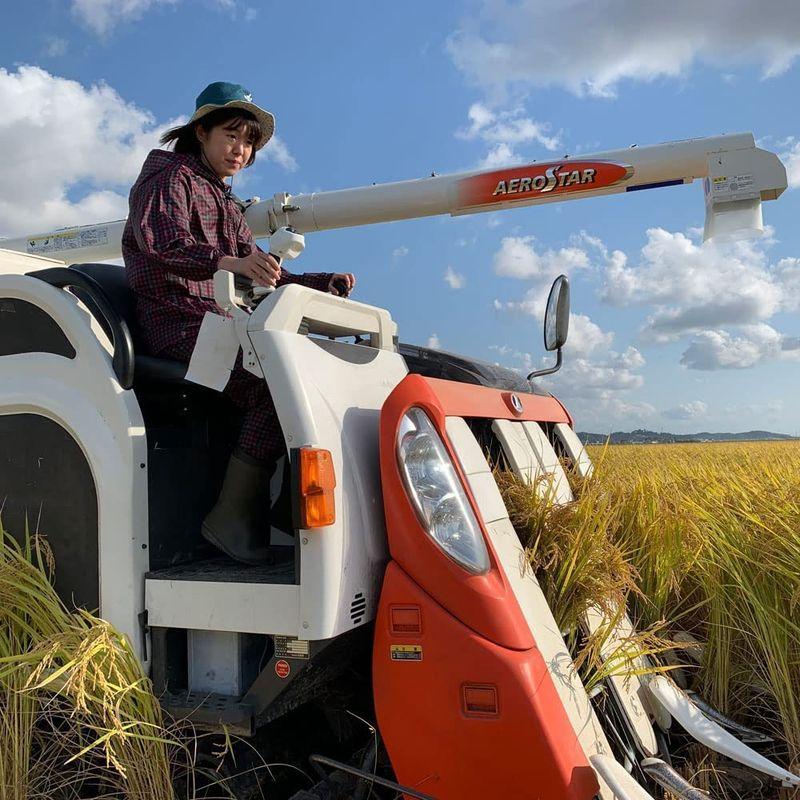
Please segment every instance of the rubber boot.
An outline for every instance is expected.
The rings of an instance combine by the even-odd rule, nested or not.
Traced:
[[[202,534],[204,538],[233,559],[248,564],[260,564],[267,561],[270,541],[269,506],[269,482],[275,463],[255,460],[238,451],[234,451],[230,458],[219,497],[215,505],[203,521]]]

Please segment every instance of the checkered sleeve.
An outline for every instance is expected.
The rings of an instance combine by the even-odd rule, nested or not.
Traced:
[[[156,177],[150,191],[139,192],[135,202],[131,202],[131,221],[136,241],[142,253],[159,261],[166,270],[184,278],[198,281],[212,278],[220,258],[224,255],[217,247],[198,241],[192,234],[190,224],[190,213],[192,190],[190,178],[180,170],[169,170]]]
[[[324,292],[328,292],[328,286],[334,273],[311,273],[295,274],[281,267],[281,276],[277,283],[277,287],[292,283],[298,284]],[[238,248],[240,256],[250,255],[254,248],[263,251],[255,242],[251,232],[243,216],[238,233]]]
[[[329,291],[328,287],[331,279],[335,273],[312,273],[294,274],[282,267],[281,270],[281,277],[276,285],[280,286],[291,283],[299,284],[320,291],[325,292]]]

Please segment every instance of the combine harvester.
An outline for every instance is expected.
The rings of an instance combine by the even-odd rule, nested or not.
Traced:
[[[671,770],[666,731],[677,722],[690,737],[787,785],[800,786],[800,780],[734,737],[755,738],[662,677],[617,676],[606,681],[603,704],[589,698],[516,536],[486,457],[501,458],[526,481],[551,472],[559,503],[572,499],[560,457],[585,474],[592,467],[559,400],[514,373],[473,359],[398,343],[397,326],[385,309],[289,284],[269,294],[237,285],[231,272],[216,273],[215,298],[230,320],[200,340],[189,365],[149,357],[138,350],[133,302],[122,267],[92,262],[119,257],[122,221],[5,240],[0,255],[0,481],[6,528],[22,531],[26,510],[37,510],[57,560],[56,586],[63,599],[98,612],[129,637],[167,710],[213,729],[223,725],[254,740],[269,761],[277,753],[318,770],[319,784],[292,797],[366,797],[370,786],[386,786],[411,798],[540,798],[544,800],[640,800],[667,788],[681,798],[706,797]],[[707,237],[761,229],[761,201],[776,199],[786,187],[786,172],[776,155],[757,148],[750,133],[633,148],[547,163],[252,202],[245,213],[256,237],[271,236],[270,252],[291,259],[302,250],[304,233],[437,214],[467,214],[703,181]],[[287,457],[272,482],[272,559],[268,566],[244,566],[213,553],[199,535],[201,521],[213,503],[235,435],[231,410],[221,392],[239,346],[247,369],[268,382],[284,433]],[[545,318],[545,346],[560,358],[568,327],[569,287],[562,275],[553,286]],[[380,741],[358,723],[342,725],[342,708],[374,710]]]

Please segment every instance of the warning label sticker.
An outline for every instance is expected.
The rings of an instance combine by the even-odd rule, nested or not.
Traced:
[[[92,226],[92,227],[72,229],[57,232],[46,236],[29,238],[27,242],[27,252],[35,254],[42,254],[64,250],[69,250],[87,247],[94,247],[109,244],[109,234],[107,226]]]
[[[291,667],[289,663],[282,659],[275,663],[274,669],[276,674],[279,678],[284,679],[288,677],[291,671]]]
[[[390,656],[391,660],[400,661],[421,661],[423,657],[423,651],[421,645],[412,645],[396,644],[390,646]]]
[[[742,175],[717,176],[713,178],[713,191],[714,195],[727,194],[733,194],[752,191],[755,183],[753,174],[746,174]]]
[[[275,636],[275,655],[282,658],[290,658],[309,659],[309,641],[303,640],[293,637],[285,636]]]

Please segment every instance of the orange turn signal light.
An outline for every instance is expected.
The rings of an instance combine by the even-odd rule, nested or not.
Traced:
[[[326,450],[314,448],[301,448],[299,452],[300,464],[299,474],[300,506],[300,520],[302,529],[311,529],[332,525],[335,521],[335,510],[334,491],[336,480],[331,453]]]

